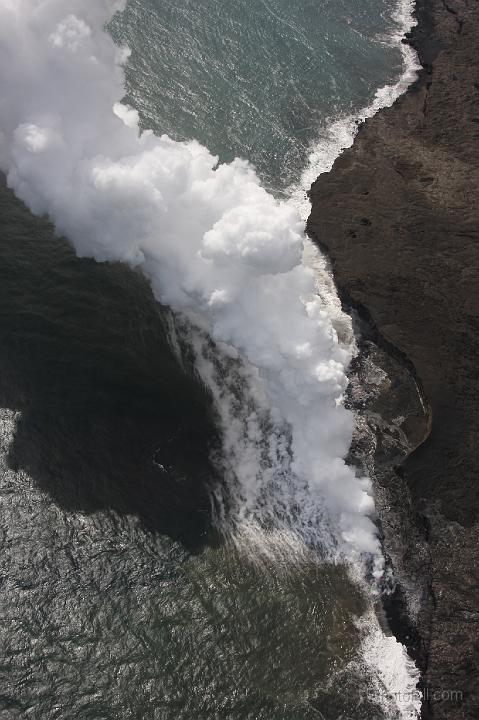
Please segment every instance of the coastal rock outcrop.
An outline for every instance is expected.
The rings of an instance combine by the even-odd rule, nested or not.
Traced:
[[[425,693],[424,716],[450,720],[479,717],[479,452],[479,373],[477,365],[479,354],[479,3],[475,0],[418,0],[416,11],[418,25],[406,40],[417,49],[423,68],[415,85],[390,108],[381,111],[362,126],[353,146],[339,157],[330,173],[320,176],[311,189],[312,211],[307,225],[310,236],[329,252],[342,301],[367,317],[386,347],[395,348],[420,387],[429,407],[423,415],[422,427],[415,427],[419,446],[402,463],[399,469],[430,550],[429,607],[431,622],[427,628],[424,614],[418,628],[425,644]]]

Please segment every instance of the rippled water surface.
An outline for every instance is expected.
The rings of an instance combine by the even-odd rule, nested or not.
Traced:
[[[210,488],[221,481],[209,456],[219,447],[210,399],[188,368],[180,368],[168,343],[166,315],[154,302],[144,280],[126,268],[78,259],[45,221],[33,218],[1,183],[0,190],[0,610],[2,641],[0,668],[0,717],[37,719],[282,720],[347,717],[376,719],[382,716],[357,665],[359,640],[354,618],[362,612],[363,602],[341,568],[320,567],[308,551],[293,559],[266,553],[258,563],[245,549],[223,541],[212,532]],[[366,105],[377,87],[398,76],[401,54],[384,41],[392,26],[390,3],[380,0],[276,0],[202,1],[131,0],[123,17],[115,19],[111,32],[133,49],[127,72],[127,97],[140,111],[144,125],[179,138],[197,138],[226,161],[239,154],[255,163],[264,181],[279,192],[297,179],[320,127],[329,119]]]
[[[394,25],[391,15],[395,7],[387,0],[192,0],[182,2],[158,0],[131,0],[125,14],[113,23],[114,36],[132,48],[128,72],[128,99],[140,110],[144,125],[178,139],[196,138],[226,162],[238,155],[252,161],[268,186],[278,189],[295,182],[306,161],[308,148],[328,119],[340,117],[370,102],[377,88],[396,78],[401,69],[401,53],[388,39]]]
[[[189,718],[315,718],[318,703],[338,707],[337,673],[357,658],[357,633],[353,618],[362,612],[362,600],[340,569],[318,567],[313,555],[252,558],[245,549],[220,542],[211,531],[208,487],[218,481],[207,456],[217,443],[208,397],[195,381],[178,366],[166,341],[164,318],[141,277],[119,265],[102,265],[79,259],[48,223],[33,217],[1,183],[0,290],[0,543],[0,608],[2,643],[0,708],[7,718],[164,719]],[[377,717],[374,705],[365,704],[361,718]],[[357,700],[352,688],[341,702],[352,708]]]

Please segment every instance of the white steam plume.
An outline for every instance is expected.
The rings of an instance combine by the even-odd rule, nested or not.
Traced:
[[[271,475],[279,468],[275,483],[293,483],[302,488],[294,511],[309,530],[320,516],[329,527],[340,551],[354,560],[366,556],[376,557],[376,572],[382,572],[379,544],[371,516],[374,510],[369,481],[357,477],[344,460],[352,439],[353,415],[341,405],[351,349],[340,343],[325,306],[316,294],[314,272],[302,264],[303,226],[293,206],[277,201],[262,188],[253,169],[242,159],[223,165],[197,142],[180,143],[139,130],[137,113],[120,103],[124,90],[123,64],[128,52],[117,48],[102,26],[125,3],[111,0],[0,0],[0,162],[15,193],[37,214],[48,214],[60,232],[68,237],[80,255],[103,260],[119,260],[141,269],[151,282],[156,297],[200,326],[231,356],[237,351],[244,359],[244,381],[255,377],[255,385],[247,391],[269,414],[269,421],[256,416],[247,401],[238,416],[244,430],[229,427],[225,447],[234,448],[233,438],[247,437],[244,456],[233,459],[246,497],[259,496],[253,486],[268,467]],[[210,362],[204,352],[201,361],[203,377],[213,379]],[[259,450],[265,425],[269,428],[268,450]],[[280,437],[289,435],[287,453]],[[218,390],[214,395],[219,405],[224,399]]]

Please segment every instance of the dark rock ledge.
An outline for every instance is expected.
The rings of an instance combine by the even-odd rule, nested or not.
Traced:
[[[307,225],[310,236],[329,252],[341,297],[347,307],[354,309],[373,335],[364,341],[360,360],[353,370],[352,394],[368,363],[379,368],[381,391],[364,400],[363,420],[380,439],[363,449],[364,463],[374,457],[380,520],[386,519],[385,544],[405,591],[416,588],[416,615],[403,599],[403,615],[411,618],[411,632],[406,638],[404,621],[399,628],[423,667],[426,689],[423,716],[437,720],[479,719],[479,307],[479,0],[417,0],[418,26],[407,40],[417,49],[423,68],[417,83],[391,108],[383,110],[362,126],[353,146],[338,158],[331,172],[318,178],[311,188],[312,211]],[[396,425],[395,449],[401,432],[410,450],[393,454],[386,463],[388,427]],[[417,385],[424,411],[414,407],[412,386]],[[381,416],[390,418],[381,428]],[[389,396],[391,408],[384,406]]]

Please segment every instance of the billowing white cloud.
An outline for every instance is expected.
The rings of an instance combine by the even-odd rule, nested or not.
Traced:
[[[374,511],[368,480],[358,479],[344,461],[352,437],[353,417],[341,404],[351,350],[339,343],[326,308],[315,293],[315,274],[302,264],[302,222],[289,205],[279,202],[261,186],[252,167],[242,159],[223,165],[197,142],[177,143],[166,136],[156,137],[150,132],[139,133],[137,113],[121,104],[125,81],[120,64],[129,53],[116,47],[103,28],[112,12],[122,7],[123,2],[97,0],[0,0],[0,159],[10,185],[35,213],[47,213],[81,256],[123,261],[140,268],[150,280],[157,299],[200,323],[231,357],[238,351],[247,363],[242,379],[247,395],[270,407],[272,419],[268,442],[269,464],[257,459],[265,424],[253,409],[234,418],[234,404],[220,391],[215,393],[225,424],[225,450],[236,457],[235,471],[247,495],[257,498],[259,478],[279,468],[297,483],[306,526],[325,513],[341,548],[355,557],[365,552],[380,556],[374,525],[369,516]],[[284,436],[285,422],[291,429],[292,461]],[[206,379],[209,365],[205,362],[202,371]]]

